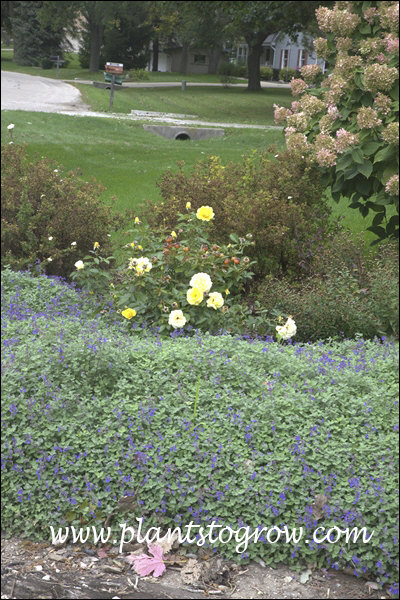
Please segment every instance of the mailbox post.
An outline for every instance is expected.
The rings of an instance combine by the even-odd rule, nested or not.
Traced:
[[[123,71],[123,64],[119,63],[106,62],[105,69],[106,72],[111,74],[112,76],[111,82],[110,99],[110,110],[112,109],[114,94],[115,75],[122,75]]]

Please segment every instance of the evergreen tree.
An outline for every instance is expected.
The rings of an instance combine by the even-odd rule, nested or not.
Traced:
[[[47,26],[42,26],[38,18],[38,15],[42,5],[42,1],[15,1],[13,4],[13,10],[11,20],[12,29],[14,41],[14,59],[17,64],[29,66],[35,66],[40,65],[52,55],[62,55],[62,43],[64,35],[64,30],[60,27],[56,30]]]

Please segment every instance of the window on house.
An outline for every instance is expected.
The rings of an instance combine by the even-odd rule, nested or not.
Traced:
[[[273,63],[273,55],[274,57],[273,49],[270,47],[266,47],[265,50],[265,63],[268,64],[272,65]]]
[[[247,62],[248,49],[247,46],[239,46],[237,50],[237,60],[238,64],[246,64]]]
[[[204,55],[197,54],[193,55],[193,60],[194,64],[203,65],[207,64],[207,56],[205,55]]]
[[[281,69],[287,68],[288,67],[289,57],[289,49],[285,49],[282,53],[282,60]]]
[[[299,61],[298,68],[300,68],[305,65],[307,64],[307,62],[308,54],[306,50],[300,50],[299,57]]]

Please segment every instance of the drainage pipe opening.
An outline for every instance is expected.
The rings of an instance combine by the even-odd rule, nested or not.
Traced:
[[[189,140],[191,139],[189,135],[185,132],[181,132],[177,134],[174,139],[177,140]]]

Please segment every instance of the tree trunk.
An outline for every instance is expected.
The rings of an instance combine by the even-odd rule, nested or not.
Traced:
[[[262,48],[262,41],[252,46],[249,43],[248,66],[248,91],[260,91],[261,87],[260,80],[261,82],[260,73],[260,60]]]
[[[158,69],[159,57],[159,39],[160,38],[156,37],[153,40],[153,50],[152,67],[152,71],[157,73]]]
[[[221,50],[218,48],[211,48],[209,52],[209,57],[208,74],[215,74],[217,73],[218,65],[221,54]]]
[[[183,42],[182,46],[182,50],[180,66],[180,71],[178,71],[182,74],[186,74],[187,70],[188,55],[189,53],[190,42]]]
[[[103,43],[104,25],[98,23],[90,24],[90,56],[89,71],[94,72],[98,71],[100,67],[100,58],[102,43]]]

